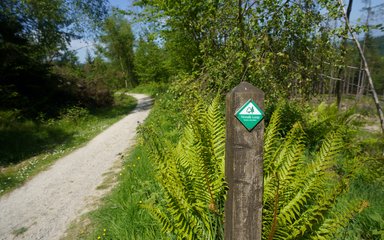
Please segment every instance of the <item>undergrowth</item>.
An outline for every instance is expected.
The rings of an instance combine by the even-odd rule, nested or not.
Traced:
[[[91,139],[112,124],[124,116],[136,106],[136,100],[130,96],[124,95],[115,95],[115,106],[95,109],[88,109],[75,106],[62,110],[59,117],[54,119],[47,119],[43,116],[36,119],[27,119],[19,118],[17,113],[3,112],[0,113],[0,154],[0,195],[20,185],[39,172],[44,169],[57,159],[72,151]]]
[[[265,150],[270,159],[265,167],[266,189],[264,195],[264,239],[382,239],[384,230],[383,215],[383,161],[381,136],[372,135],[360,131],[359,119],[355,111],[339,112],[334,107],[323,103],[314,108],[290,102],[288,107],[281,111],[281,125],[276,128],[274,138],[275,144],[272,150]],[[118,185],[110,196],[105,199],[103,207],[92,214],[94,227],[87,239],[187,239],[207,238],[218,239],[222,238],[222,206],[204,186],[203,181],[194,181],[196,177],[193,173],[192,162],[200,163],[198,158],[210,151],[203,151],[196,155],[191,153],[208,147],[198,142],[207,140],[204,134],[204,127],[194,128],[192,123],[207,124],[206,118],[191,110],[206,100],[195,98],[197,90],[189,91],[177,84],[157,97],[155,105],[150,116],[140,129],[138,144],[125,162]],[[192,195],[193,191],[206,191],[207,194]],[[187,213],[181,209],[188,209],[188,204],[192,204],[189,209],[196,209]],[[285,103],[281,103],[277,108],[283,109]],[[267,122],[272,122],[271,111]],[[187,216],[191,221],[187,228]],[[292,155],[294,149],[301,150]],[[274,213],[278,217],[274,221]]]

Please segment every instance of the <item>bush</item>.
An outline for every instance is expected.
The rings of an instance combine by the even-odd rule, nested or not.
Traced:
[[[85,80],[80,76],[74,72],[71,68],[65,67],[55,67],[54,72],[58,75],[60,79],[60,83],[59,88],[71,101],[81,106],[86,107],[100,107],[109,106],[113,104],[113,97],[111,92],[101,79],[95,78],[92,80]]]
[[[76,106],[72,106],[63,110],[62,111],[60,114],[60,119],[71,122],[76,122],[81,119],[86,117],[89,115],[89,111],[87,109],[80,107]]]

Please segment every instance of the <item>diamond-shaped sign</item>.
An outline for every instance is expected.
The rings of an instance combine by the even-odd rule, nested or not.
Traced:
[[[248,131],[251,131],[254,127],[258,125],[258,124],[263,118],[264,113],[263,112],[252,99],[249,99],[235,114],[236,118],[243,124]]]

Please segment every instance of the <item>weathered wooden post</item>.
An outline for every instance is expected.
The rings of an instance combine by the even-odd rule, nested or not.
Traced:
[[[225,240],[261,240],[262,220],[263,171],[263,149],[264,121],[262,121],[264,104],[264,93],[260,90],[246,82],[242,82],[226,95],[226,153],[225,168],[226,180],[229,186],[229,189],[225,206]]]

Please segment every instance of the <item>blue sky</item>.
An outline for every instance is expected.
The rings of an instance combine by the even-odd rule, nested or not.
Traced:
[[[362,9],[367,6],[362,0],[354,0],[353,5],[351,16],[351,22],[355,24],[357,23],[357,19],[359,18],[363,18],[361,19],[364,23],[365,22],[366,14],[365,16],[366,11],[362,12]],[[377,12],[376,13],[376,21],[379,22],[383,23],[384,21],[384,12],[382,12],[381,15]],[[377,6],[381,4],[384,4],[384,0],[371,0],[371,7]],[[382,9],[384,10],[384,6]]]
[[[83,40],[72,40],[69,48],[70,50],[74,50],[77,52],[77,56],[79,57],[80,62],[84,62],[87,50],[87,49],[92,53],[94,49],[93,46],[94,42],[88,41],[90,42],[87,42]],[[131,5],[132,7],[132,0],[109,0],[111,6],[121,8],[119,9],[127,10]]]
[[[351,16],[351,23],[356,24],[358,23],[358,19],[361,18],[361,22],[363,23],[365,22],[366,14],[361,10],[367,5],[361,0],[354,0],[353,5]],[[87,48],[92,52],[92,42],[85,42],[81,40],[75,40],[71,42],[70,50],[76,50],[80,61],[84,61]],[[131,9],[133,0],[109,0],[111,6],[120,8],[124,10]],[[384,23],[384,12],[380,14],[377,12],[375,23]],[[384,4],[384,0],[371,0],[371,7],[376,6],[380,4]],[[384,11],[384,6],[382,10]]]

